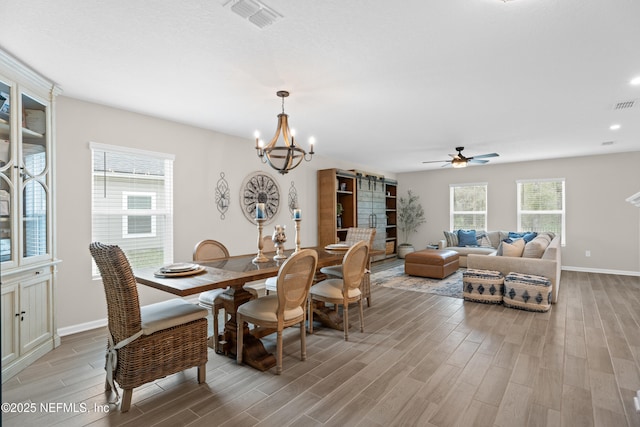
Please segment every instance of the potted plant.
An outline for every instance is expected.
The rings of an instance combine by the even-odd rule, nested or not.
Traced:
[[[341,216],[344,211],[342,204],[339,202],[338,202],[336,207],[337,221],[337,228],[342,228],[342,220]]]
[[[415,251],[414,247],[408,242],[410,234],[417,231],[418,226],[426,222],[424,211],[419,201],[419,196],[413,194],[411,190],[409,190],[406,197],[400,197],[398,201],[397,220],[398,228],[402,234],[403,241],[398,247],[398,258],[404,258],[406,254]]]

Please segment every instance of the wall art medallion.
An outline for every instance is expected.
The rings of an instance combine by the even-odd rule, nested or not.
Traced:
[[[288,197],[288,207],[291,215],[293,216],[294,210],[298,208],[299,207],[297,190],[295,186],[294,181],[291,181],[291,186],[289,190]]]
[[[227,181],[226,181],[224,172],[220,172],[220,178],[216,184],[215,199],[217,208],[220,213],[220,217],[223,221],[225,219],[225,215],[229,207],[230,203],[230,189]]]
[[[242,184],[240,198],[241,209],[245,217],[250,223],[255,224],[256,212],[256,203],[265,203],[266,220],[265,224],[272,222],[278,212],[280,205],[280,189],[277,182],[269,174],[262,172],[253,172],[246,177]]]

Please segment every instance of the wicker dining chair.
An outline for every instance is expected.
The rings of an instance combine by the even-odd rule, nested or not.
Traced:
[[[360,241],[365,241],[369,246],[369,250],[372,250],[376,233],[376,228],[364,228],[352,227],[347,229],[347,233],[344,244],[352,245]],[[371,262],[369,258],[367,268],[363,277],[361,285],[361,290],[363,294],[363,298],[366,298],[368,308],[371,304],[370,277]],[[320,272],[328,276],[328,278],[342,278],[342,268],[341,264],[336,266],[330,266],[321,268]]]
[[[206,379],[206,364],[208,359],[206,310],[179,298],[140,307],[136,280],[126,256],[118,246],[93,242],[89,248],[101,275],[106,297],[108,317],[108,342],[105,368],[107,372],[106,390],[113,390],[119,400],[119,393],[114,381],[123,389],[123,393],[120,408],[121,412],[127,412],[130,408],[133,389],[145,384],[192,367],[198,367],[198,383],[204,383]]]
[[[243,357],[243,334],[245,321],[260,326],[276,329],[277,333],[276,350],[276,374],[281,374],[283,349],[282,334],[284,328],[299,324],[300,330],[301,352],[301,360],[306,360],[306,332],[305,323],[306,319],[307,297],[315,272],[317,264],[317,253],[311,249],[304,249],[291,255],[280,267],[277,278],[277,293],[249,301],[238,308],[236,317],[237,327],[237,363],[241,365]]]
[[[309,332],[313,334],[313,302],[316,301],[328,302],[337,306],[343,305],[343,321],[344,339],[348,342],[348,333],[349,325],[348,310],[349,304],[357,302],[359,304],[360,326],[360,331],[364,333],[363,312],[363,301],[364,296],[360,289],[360,285],[365,271],[369,256],[369,247],[365,241],[360,241],[352,246],[347,252],[344,257],[342,265],[343,278],[339,279],[333,278],[324,280],[312,286],[309,292]]]
[[[199,294],[198,301],[200,305],[208,310],[212,313],[213,321],[213,341],[215,352],[219,352],[218,334],[219,332],[219,321],[218,319],[220,310],[224,310],[224,305],[222,301],[219,297],[226,289],[223,288],[206,291]],[[221,243],[215,240],[209,239],[205,239],[196,244],[193,251],[193,261],[198,262],[214,261],[215,260],[229,257],[229,253],[226,247]],[[225,322],[227,317],[225,312]]]

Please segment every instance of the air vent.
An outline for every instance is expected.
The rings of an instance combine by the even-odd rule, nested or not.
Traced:
[[[605,141],[600,144],[603,146],[609,146],[614,144],[616,142],[614,141]]]
[[[636,103],[636,100],[629,100],[627,101],[622,101],[615,104],[613,110],[618,110],[629,109],[634,107]]]
[[[264,28],[270,25],[283,16],[272,8],[260,1],[254,0],[227,0],[222,2],[222,6],[226,7],[230,5],[230,9],[235,13],[260,28]]]

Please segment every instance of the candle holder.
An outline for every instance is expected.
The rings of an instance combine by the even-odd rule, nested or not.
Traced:
[[[258,247],[258,251],[257,255],[253,260],[253,262],[266,262],[270,259],[263,255],[263,227],[266,220],[265,218],[256,218],[257,227],[258,231],[258,241],[257,239]]]
[[[298,218],[294,218],[295,226],[295,251],[293,252],[299,252],[300,250],[300,225],[301,219],[299,216]]]

